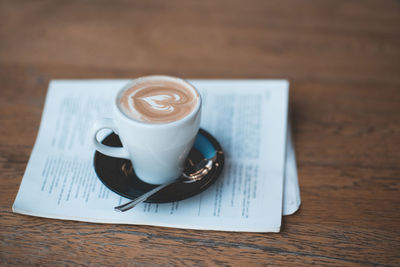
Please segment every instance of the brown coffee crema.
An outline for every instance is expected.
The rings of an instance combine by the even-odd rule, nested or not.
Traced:
[[[196,91],[178,82],[171,80],[151,79],[140,82],[125,90],[120,97],[119,102],[122,111],[129,117],[135,120],[152,123],[167,123],[179,120],[190,114],[197,105],[199,100],[199,96]]]

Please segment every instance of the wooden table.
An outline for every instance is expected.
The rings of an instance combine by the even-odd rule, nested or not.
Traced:
[[[369,265],[400,266],[400,3],[396,1],[337,1],[317,0],[295,1],[214,1],[53,1],[0,1],[0,265],[195,265],[290,265],[364,266]],[[37,134],[49,79],[59,78],[128,78],[157,73],[168,74],[188,78],[289,78],[291,83],[290,104],[302,199],[301,209],[294,215],[284,218],[281,233],[238,233],[173,229],[147,226],[106,225],[36,218],[12,213],[11,209]]]

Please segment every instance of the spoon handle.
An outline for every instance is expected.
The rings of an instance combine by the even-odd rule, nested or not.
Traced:
[[[167,186],[177,181],[175,180],[168,183],[162,184],[149,191],[142,195],[126,203],[121,205],[114,208],[115,211],[124,212],[133,208],[137,205],[148,199],[151,196]]]

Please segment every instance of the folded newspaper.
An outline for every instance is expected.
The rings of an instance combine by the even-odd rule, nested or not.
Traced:
[[[137,224],[194,229],[232,231],[267,232],[280,232],[281,216],[292,214],[300,207],[300,197],[295,156],[290,129],[287,118],[289,83],[285,80],[189,80],[199,91],[203,100],[201,127],[208,131],[219,141],[225,152],[225,167],[217,182],[200,194],[178,202],[158,204],[152,203],[143,203],[131,210],[124,213],[114,212],[114,207],[129,200],[105,188],[96,175],[93,165],[93,159],[95,151],[91,141],[93,133],[89,131],[90,127],[97,118],[110,117],[112,104],[115,94],[129,80],[52,80],[49,86],[39,132],[13,207],[14,212],[28,215],[59,219],[104,223]]]

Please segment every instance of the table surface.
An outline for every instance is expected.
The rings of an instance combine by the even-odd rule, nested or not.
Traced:
[[[292,265],[364,266],[369,265],[399,266],[400,262],[400,24],[400,1],[375,1],[282,0],[217,1],[213,0],[193,1],[45,1],[0,1],[0,265],[148,265]],[[243,233],[187,230],[145,226],[121,225],[107,225],[47,219],[14,214],[11,209],[37,134],[49,79],[64,78],[129,78],[156,73],[168,74],[188,78],[287,78],[291,81],[290,106],[302,201],[302,206],[296,214],[283,218],[281,233]]]

